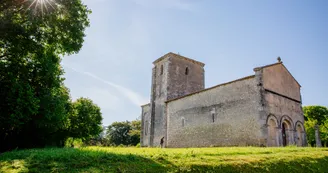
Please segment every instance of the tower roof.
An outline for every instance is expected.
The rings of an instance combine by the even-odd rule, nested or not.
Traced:
[[[161,61],[166,58],[171,57],[175,57],[183,59],[200,65],[203,67],[205,66],[205,64],[201,62],[185,57],[178,54],[177,54],[170,52],[166,54],[154,61],[153,64],[155,64],[160,61]]]

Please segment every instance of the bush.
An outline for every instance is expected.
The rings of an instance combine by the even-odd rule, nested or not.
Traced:
[[[73,148],[78,147],[82,147],[83,145],[83,143],[81,139],[74,139],[70,137],[70,138],[67,139],[65,143],[65,147],[75,147]]]

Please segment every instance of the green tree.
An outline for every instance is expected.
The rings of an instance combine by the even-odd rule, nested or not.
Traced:
[[[0,0],[0,101],[0,151],[10,150],[16,148],[42,147],[46,145],[63,145],[63,142],[67,136],[68,120],[68,116],[70,105],[70,98],[68,89],[64,87],[63,82],[64,78],[62,77],[63,71],[60,65],[61,56],[78,52],[82,46],[83,42],[85,28],[89,26],[88,15],[90,11],[82,4],[81,0],[67,0],[46,1],[52,4],[48,5],[46,9],[43,3],[37,3],[31,4],[31,1],[13,0]]]
[[[133,145],[133,146],[137,145],[140,141],[141,122],[140,120],[137,120],[133,121],[113,122],[110,126],[109,125],[106,134],[109,141],[112,145],[124,145],[129,146]]]
[[[102,118],[103,120],[101,113],[100,108],[89,99],[87,98],[78,98],[73,104],[73,112],[71,113],[69,118],[70,122],[69,133],[71,138],[77,138],[82,139],[83,142],[92,138],[96,137],[100,136],[99,135],[102,131],[103,130],[101,124]]]
[[[306,119],[310,119],[317,120],[317,124],[320,125],[324,125],[324,124],[328,118],[328,108],[323,106],[304,106],[303,109],[304,114],[306,118]],[[327,126],[326,128],[328,128]]]
[[[328,141],[328,108],[323,106],[305,106],[304,105],[303,110],[305,117],[305,126],[307,134],[307,139],[309,143],[313,146],[314,146],[316,142],[315,139],[315,128],[314,130],[315,125],[319,125],[319,127],[321,142],[325,144],[327,147]]]
[[[108,127],[107,132],[107,136],[111,144],[116,145],[129,145],[130,143],[130,138],[129,131],[131,130],[131,126],[129,121],[124,121],[126,122],[114,122],[109,126]]]
[[[133,145],[134,146],[138,144],[139,143],[140,143],[141,127],[141,120],[135,120],[130,123],[131,125],[131,130],[129,131],[130,141],[130,145]]]

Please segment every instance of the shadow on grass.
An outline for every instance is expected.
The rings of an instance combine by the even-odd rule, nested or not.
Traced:
[[[259,163],[255,163],[233,164],[225,164],[213,166],[209,165],[192,165],[188,171],[183,170],[179,172],[199,172],[199,173],[204,172],[208,173],[212,172],[237,173],[262,173],[266,172],[271,173],[289,173],[293,172],[302,173],[313,173],[317,172],[319,173],[328,172],[328,156],[323,157],[315,159],[309,158],[296,159],[292,161],[276,161],[270,162],[270,161]]]
[[[5,153],[0,156],[0,172],[66,172],[105,172],[167,172],[167,169],[172,168],[170,165],[174,165],[164,159],[157,162],[137,155],[127,154],[118,154],[102,151],[92,151],[68,148],[66,149],[55,149],[27,150]],[[161,164],[167,165],[166,167]]]

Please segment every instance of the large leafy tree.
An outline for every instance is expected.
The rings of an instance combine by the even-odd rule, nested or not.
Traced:
[[[305,106],[304,105],[303,110],[305,117],[305,126],[307,133],[307,137],[310,144],[313,145],[316,143],[315,138],[315,126],[318,125],[319,127],[321,142],[326,144],[327,146],[328,142],[328,108],[323,106]]]
[[[69,120],[70,118],[70,127],[69,129],[70,137],[82,139],[83,142],[99,135],[102,131],[103,130],[101,125],[102,117],[101,113],[100,108],[89,99],[87,98],[78,98],[73,104],[73,111],[70,115]]]
[[[0,0],[0,113],[0,131],[1,151],[15,148],[36,147],[40,147],[53,144],[63,144],[63,140],[67,137],[68,117],[70,110],[70,99],[68,89],[64,87],[63,82],[64,78],[62,77],[63,71],[60,65],[61,56],[76,53],[82,48],[85,28],[89,26],[88,15],[90,11],[82,4],[81,0],[13,0]]]

